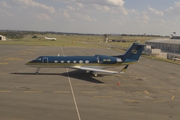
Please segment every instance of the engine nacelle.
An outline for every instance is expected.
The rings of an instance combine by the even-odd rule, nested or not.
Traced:
[[[122,62],[123,61],[119,58],[110,56],[100,55],[95,55],[96,58],[97,56],[97,62],[103,64],[113,64]]]

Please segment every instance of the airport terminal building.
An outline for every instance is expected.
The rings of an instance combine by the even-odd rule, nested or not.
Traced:
[[[157,39],[146,41],[145,44],[148,45],[153,46],[155,48],[160,49],[164,51],[170,52],[174,52],[175,49],[175,52],[180,53],[180,39],[172,39],[160,38],[162,39]]]
[[[164,53],[168,54],[165,56],[168,56],[163,58],[167,58],[171,59],[176,56],[179,57],[180,57],[180,39],[175,38],[177,39],[160,38],[159,39],[155,39],[147,41],[144,43],[148,46],[151,46],[151,52],[153,49],[157,51],[159,50],[161,51],[158,53],[160,57],[162,53],[166,54]]]

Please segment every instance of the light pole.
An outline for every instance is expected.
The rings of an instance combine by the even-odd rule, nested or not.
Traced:
[[[174,60],[175,58],[175,44],[176,34],[176,32],[173,32],[173,34],[175,37],[173,38],[174,40]]]

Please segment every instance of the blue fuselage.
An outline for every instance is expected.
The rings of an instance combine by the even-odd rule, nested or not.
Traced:
[[[26,63],[26,65],[37,68],[36,73],[37,74],[40,68],[64,68],[71,68],[84,70],[89,71],[94,73],[94,76],[97,76],[97,73],[94,72],[102,72],[114,74],[119,73],[124,73],[124,71],[128,68],[129,64],[132,64],[138,62],[140,56],[143,50],[144,47],[145,46],[138,43],[133,43],[131,47],[122,55],[114,56],[99,55],[91,56],[41,56],[36,59]],[[107,70],[103,70],[103,68],[120,66],[121,65],[126,65],[120,72]]]
[[[45,68],[46,67],[67,67],[80,66],[97,67],[95,66],[102,68],[107,67],[111,67],[116,66],[123,65],[127,64],[124,62],[122,64],[122,60],[119,58],[111,56],[97,55],[93,56],[41,56],[36,59],[29,62],[26,65],[33,67]],[[129,61],[128,63],[127,61],[128,65],[129,63],[134,61]]]

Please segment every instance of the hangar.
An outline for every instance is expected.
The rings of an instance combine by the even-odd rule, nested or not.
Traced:
[[[0,36],[0,42],[1,40],[4,41],[6,40],[6,37],[1,35]]]
[[[163,39],[158,39],[150,40],[145,42],[146,45],[154,46],[156,48],[170,52],[174,52],[175,49],[175,52],[180,52],[180,39],[167,39],[161,38]]]
[[[150,40],[145,42],[145,44],[151,46],[151,48],[156,49],[160,49],[161,53],[164,52],[162,53],[167,53],[167,57],[166,58],[172,59],[174,57],[180,57],[180,39],[172,39],[168,38],[170,39],[166,38],[158,38],[160,39],[156,39]]]

